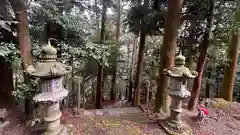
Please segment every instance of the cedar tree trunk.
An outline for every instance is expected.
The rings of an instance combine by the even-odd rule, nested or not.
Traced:
[[[129,85],[129,89],[128,93],[129,91],[128,97],[128,101],[131,102],[132,100],[132,95],[133,89],[132,91],[133,87],[133,80],[134,70],[135,56],[136,46],[136,42],[137,38],[134,37],[133,42],[132,54],[131,63],[130,70]]]
[[[188,105],[188,109],[191,111],[193,111],[196,107],[200,92],[202,80],[202,76],[204,67],[206,62],[207,56],[207,50],[209,46],[210,42],[210,38],[211,30],[213,23],[214,11],[214,7],[215,5],[214,0],[210,0],[210,3],[209,14],[207,14],[207,29],[205,34],[204,35],[202,44],[200,46],[200,54],[199,59],[197,64],[197,68],[198,76],[194,79],[194,83],[193,88],[191,93],[191,97],[189,102]]]
[[[239,54],[240,40],[240,30],[238,29],[237,29],[233,31],[232,39],[231,43],[229,47],[228,58],[230,59],[229,63],[225,65],[224,77],[220,93],[220,97],[228,101],[232,101],[233,90],[235,78],[235,76],[237,65],[238,58]]]
[[[113,69],[112,82],[111,92],[110,97],[111,100],[116,100],[116,92],[115,88],[117,75],[117,57],[116,57]],[[120,16],[121,18],[120,9],[121,1],[119,0],[117,0],[117,17],[116,32],[116,39],[118,43],[117,47],[118,46],[120,42],[119,43],[120,31]]]
[[[164,112],[167,112],[167,97],[166,90],[168,86],[168,83],[169,77],[164,76],[163,72],[162,74],[163,69],[167,69],[173,66],[174,62],[174,58],[177,45],[178,30],[180,23],[180,17],[182,8],[183,0],[168,0],[168,12],[164,27],[164,34],[163,45],[161,46],[160,61],[159,76],[158,83],[158,87],[156,96],[155,101],[155,107],[154,111],[157,112],[159,112],[161,108]]]
[[[134,102],[134,106],[136,106],[140,105],[140,90],[141,80],[141,76],[143,65],[144,56],[145,50],[146,32],[144,25],[144,20],[140,20],[142,21],[141,23],[140,36],[139,47],[138,56],[138,60],[137,64],[135,80],[134,91],[134,95],[135,97]],[[147,9],[149,2],[149,0],[144,0],[144,5]],[[139,5],[142,3],[138,3]]]
[[[142,28],[141,30],[140,36],[139,47],[138,60],[136,72],[135,81],[135,87],[134,85],[135,91],[135,99],[134,106],[140,105],[140,90],[141,78],[141,74],[143,66],[143,61],[145,50],[145,44],[146,34],[143,30]]]
[[[103,65],[103,61],[102,58],[99,62],[98,71],[97,84],[96,99],[96,109],[100,109],[103,108],[102,102],[103,92],[102,94],[103,82],[103,70],[104,72],[103,67],[104,69]],[[101,28],[100,43],[103,44],[104,42],[105,33],[105,29],[106,13],[106,9],[107,9],[105,0],[103,2],[102,18],[101,24]]]
[[[20,56],[22,61],[23,69],[25,70],[28,65],[32,65],[33,64],[31,52],[31,46],[30,42],[29,31],[27,15],[27,8],[24,0],[10,0],[10,3],[14,11],[16,18],[20,23],[17,24],[17,30],[19,43],[20,49]],[[30,97],[26,97],[25,102],[25,111],[26,117],[27,119],[31,119],[33,110],[33,104],[31,101]],[[27,75],[24,75],[24,80],[27,85],[29,83]]]

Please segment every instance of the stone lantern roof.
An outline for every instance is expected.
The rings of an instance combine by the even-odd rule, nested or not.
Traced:
[[[196,77],[197,75],[198,77],[198,73],[195,71],[190,71],[189,68],[188,68],[184,66],[185,64],[185,57],[180,53],[175,59],[175,66],[169,69],[164,69],[164,73],[169,76],[177,78],[185,78],[183,77],[187,78],[192,79]]]
[[[71,67],[61,63],[57,61],[57,52],[56,48],[55,48],[50,44],[50,40],[47,45],[43,46],[42,50],[42,54],[40,58],[41,58],[40,62],[37,63],[35,68],[31,65],[27,67],[26,71],[32,76],[43,78],[48,78],[64,76],[64,75],[69,73],[73,70],[72,69]]]

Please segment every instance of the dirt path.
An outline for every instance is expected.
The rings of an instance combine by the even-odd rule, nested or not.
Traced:
[[[104,113],[101,115],[97,115],[93,113],[90,115],[82,115],[81,118],[73,118],[71,109],[66,109],[63,113],[63,118],[62,116],[63,121],[66,121],[74,126],[77,135],[115,135],[113,134],[120,135],[165,135],[165,132],[153,121],[149,120],[148,114],[144,113],[134,112],[136,113],[126,114],[116,113],[117,111],[110,113]],[[232,107],[226,110],[209,109],[210,114],[208,118],[200,124],[195,121],[195,116],[196,114],[185,111],[183,116],[183,120],[189,124],[192,127],[194,135],[240,135],[240,104],[233,104]],[[23,114],[16,108],[12,108],[12,110],[8,110],[9,114],[6,119],[10,121],[10,125],[4,129],[0,129],[0,135],[26,135],[29,127],[24,126],[22,118]]]

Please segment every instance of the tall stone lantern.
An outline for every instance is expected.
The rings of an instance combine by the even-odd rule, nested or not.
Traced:
[[[188,79],[194,79],[199,74],[195,71],[190,71],[187,67],[183,66],[185,65],[185,57],[180,53],[175,59],[175,66],[169,69],[164,69],[164,73],[165,75],[170,77],[170,82],[169,87],[167,92],[168,94],[171,98],[170,112],[170,116],[159,124],[170,134],[173,135],[179,135],[192,134],[191,129],[190,127],[185,124],[181,121],[182,104],[182,100],[187,98],[189,97],[191,93],[186,89],[185,82]]]
[[[70,73],[72,69],[71,67],[63,64],[57,61],[57,51],[49,42],[47,45],[43,46],[42,50],[42,54],[40,57],[41,61],[37,63],[35,68],[31,65],[32,66],[28,66],[26,70],[29,75],[35,77],[39,79],[38,81],[40,93],[36,95],[33,99],[34,101],[39,103],[44,106],[45,111],[44,115],[45,115],[43,119],[46,126],[43,131],[42,134],[47,135],[65,135],[72,134],[71,132],[73,131],[70,126],[60,124],[60,118],[62,114],[60,111],[59,106],[60,108],[59,102],[65,98],[68,94],[68,91],[64,88],[62,83],[64,75]]]

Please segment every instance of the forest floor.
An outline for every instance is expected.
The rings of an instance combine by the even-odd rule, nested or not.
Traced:
[[[72,109],[68,108],[64,110],[62,119],[68,123],[72,124],[76,132],[76,135],[132,135],[166,135],[165,131],[159,126],[156,121],[150,118],[153,118],[151,113],[143,112],[139,112],[135,109],[136,112],[128,113],[121,112],[116,110],[111,112],[106,113],[106,111],[87,110],[83,110],[79,117],[74,117],[72,113]],[[219,109],[209,108],[209,117],[200,123],[195,121],[196,113],[189,112],[185,110],[182,117],[184,122],[189,124],[192,127],[194,135],[240,135],[240,103],[231,103],[230,107],[226,109]],[[16,108],[8,109],[8,114],[6,118],[10,121],[10,125],[4,128],[0,129],[0,135],[26,135],[30,128],[25,126],[22,117],[24,113],[20,113],[19,109],[15,107]]]

